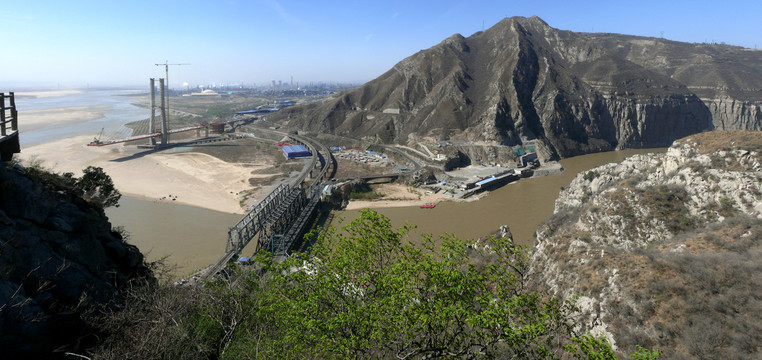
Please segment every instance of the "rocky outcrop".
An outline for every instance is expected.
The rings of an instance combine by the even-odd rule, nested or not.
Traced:
[[[725,45],[689,44],[660,39],[612,34],[584,34],[554,29],[537,17],[525,18],[516,17],[503,20],[489,29],[466,37],[456,34],[429,49],[423,50],[401,61],[380,77],[324,103],[288,108],[269,119],[280,119],[287,126],[381,142],[411,144],[418,141],[464,141],[500,146],[513,146],[532,141],[545,151],[543,158],[564,157],[604,150],[668,145],[675,139],[712,128],[761,130],[759,105],[762,100],[762,53]]]
[[[584,330],[604,336],[623,353],[630,353],[639,345],[663,350],[667,358],[759,358],[762,350],[757,345],[762,339],[758,324],[762,323],[762,298],[757,290],[762,283],[762,270],[757,260],[762,248],[762,133],[754,131],[711,131],[676,141],[664,154],[635,155],[618,164],[608,164],[577,175],[568,188],[562,191],[557,201],[554,215],[538,228],[537,241],[532,253],[532,277],[539,288],[574,302],[578,307]]]
[[[146,267],[143,257],[136,247],[126,243],[120,233],[113,231],[102,209],[87,202],[73,191],[44,185],[26,175],[24,170],[9,169],[4,164],[0,169],[0,345],[6,358],[48,358],[61,355],[66,351],[79,351],[93,343],[96,332],[92,317],[100,311],[110,309],[120,301],[119,290],[135,279],[152,279],[151,271]],[[57,175],[44,175],[54,179]]]
[[[762,111],[760,108],[762,105],[762,101],[753,102],[749,101],[737,100],[729,96],[725,96],[717,99],[701,99],[708,107],[713,119],[713,124],[716,129],[728,130],[733,129],[758,130],[762,130]]]

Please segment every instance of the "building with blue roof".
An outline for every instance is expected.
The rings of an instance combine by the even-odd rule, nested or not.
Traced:
[[[305,146],[301,145],[288,145],[282,147],[282,152],[283,150],[284,156],[288,159],[302,157],[307,157],[312,156],[310,152]]]

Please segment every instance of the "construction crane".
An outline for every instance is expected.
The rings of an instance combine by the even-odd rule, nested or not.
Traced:
[[[101,139],[105,128],[103,126],[99,134],[96,138],[94,138],[93,142],[90,143],[92,144],[102,144],[102,143]]]
[[[173,65],[173,66],[192,65],[188,63],[184,63],[170,64],[169,65],[168,60],[165,60],[165,63],[158,63],[154,65],[159,66],[164,66],[165,68],[165,76],[167,92],[166,101],[165,99],[166,105],[166,112],[167,124],[169,124],[170,123],[169,118],[170,118],[169,97],[169,88],[170,90],[168,75],[168,66]]]

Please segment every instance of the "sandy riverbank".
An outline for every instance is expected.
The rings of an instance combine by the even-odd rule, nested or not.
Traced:
[[[23,162],[28,164],[32,161],[41,161],[43,167],[59,172],[72,172],[77,176],[81,176],[81,170],[90,165],[101,167],[111,176],[116,186],[123,194],[152,200],[181,203],[229,213],[245,213],[239,203],[243,191],[252,188],[247,181],[259,167],[225,162],[209,155],[190,152],[158,152],[124,161],[112,161],[129,155],[135,150],[133,146],[90,147],[85,145],[92,139],[92,135],[84,135],[24,148],[20,156]]]
[[[90,121],[104,117],[106,113],[110,110],[108,106],[71,106],[69,107],[62,107],[46,109],[28,110],[20,110],[18,116],[24,121],[19,121],[19,128],[22,133],[46,127],[74,123]]]
[[[402,184],[382,184],[374,186],[373,191],[383,194],[382,198],[375,200],[353,200],[349,202],[345,210],[355,210],[365,208],[386,208],[399,207],[418,206],[426,204],[436,204],[445,200],[452,200],[452,198],[444,195],[442,192],[435,194],[430,191],[412,188]]]

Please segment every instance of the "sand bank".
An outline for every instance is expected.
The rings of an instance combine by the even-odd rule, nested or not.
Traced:
[[[70,95],[79,94],[83,92],[82,90],[53,90],[49,91],[28,91],[14,92],[14,95],[20,97],[48,98],[49,97],[58,97]]]
[[[102,118],[110,110],[108,106],[73,106],[69,107],[62,107],[46,109],[28,110],[18,110],[19,119],[23,119],[23,121],[19,121],[19,127],[21,132],[31,131],[45,127],[73,123],[84,122]]]
[[[72,172],[77,176],[81,176],[81,170],[88,166],[102,167],[112,178],[117,189],[124,194],[147,199],[181,203],[229,213],[244,213],[239,201],[243,195],[243,191],[252,188],[247,181],[258,167],[224,162],[214,157],[205,154],[189,152],[168,153],[164,152],[153,153],[125,161],[112,161],[130,155],[126,150],[133,152],[134,147],[113,146],[99,147],[89,147],[85,145],[92,139],[92,135],[84,135],[25,148],[19,156],[27,164],[31,161],[42,161],[42,166],[57,172]]]
[[[348,203],[346,210],[355,210],[365,208],[384,208],[399,207],[418,206],[426,204],[435,204],[445,200],[451,200],[451,198],[446,196],[442,193],[434,194],[433,192],[421,189],[414,189],[402,184],[381,184],[373,187],[374,191],[381,193],[383,197],[377,200],[353,200]]]

